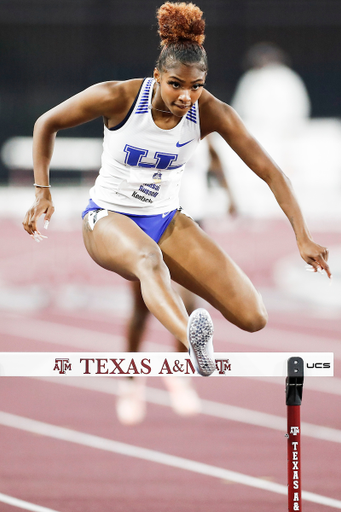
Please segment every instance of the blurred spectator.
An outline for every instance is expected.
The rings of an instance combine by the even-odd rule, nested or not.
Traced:
[[[316,198],[320,191],[320,179],[316,179],[320,172],[321,164],[325,159],[325,149],[330,146],[330,140],[336,141],[339,137],[339,127],[327,126],[329,143],[324,135],[325,126],[310,119],[311,105],[308,93],[303,80],[290,66],[290,57],[273,42],[259,42],[250,48],[244,58],[243,66],[246,70],[237,84],[236,89],[231,101],[232,106],[242,118],[249,131],[262,145],[293,182],[295,190],[307,213],[318,215],[316,208]],[[225,147],[223,157],[230,171],[234,193],[238,201],[239,212],[243,215],[269,217],[278,215],[273,199],[268,197],[266,185],[255,178],[234,153]],[[330,165],[330,178],[334,171],[336,159]]]
[[[290,57],[274,43],[260,42],[251,47],[246,54],[243,64],[246,70],[237,84],[231,103],[243,120],[249,130],[290,178],[303,209],[308,218],[323,223],[327,219],[341,218],[341,172],[341,121],[336,118],[311,118],[311,105],[307,90],[301,78],[290,66]],[[238,202],[239,213],[246,216],[275,217],[279,213],[273,200],[268,194],[266,185],[255,177],[229,148],[222,147],[221,156],[229,169],[234,193]]]
[[[265,128],[279,130],[290,130],[295,126],[309,117],[311,109],[309,97],[305,86],[299,75],[289,67],[290,61],[286,53],[273,43],[258,43],[250,48],[245,57],[245,66],[248,70],[240,79],[231,103],[243,120],[253,128]]]

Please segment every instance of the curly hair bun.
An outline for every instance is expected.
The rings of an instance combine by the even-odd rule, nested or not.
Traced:
[[[205,37],[204,33],[205,29],[205,22],[202,18],[203,12],[197,6],[192,3],[188,3],[182,2],[178,3],[166,2],[157,10],[157,16],[159,27],[159,31],[158,32],[161,38],[161,46],[172,44],[179,42],[188,41],[201,45],[203,44]]]

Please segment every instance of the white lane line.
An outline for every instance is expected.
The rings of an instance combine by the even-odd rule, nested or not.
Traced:
[[[7,334],[49,343],[63,344],[83,348],[93,349],[98,351],[105,350],[113,351],[123,349],[126,342],[124,337],[102,332],[44,320],[40,320],[21,315],[4,313],[1,314],[0,333]],[[238,329],[226,321],[219,318],[214,318],[215,340],[224,341],[227,345],[232,342],[234,344],[252,346],[257,348],[288,352],[314,352],[326,351],[333,352],[335,359],[341,359],[341,346],[338,340],[331,338],[318,336],[268,327],[261,331],[251,334]],[[165,345],[159,345],[161,350],[165,350]]]
[[[299,349],[300,352],[317,352],[326,351],[333,352],[335,359],[341,360],[341,345],[338,338],[333,337],[312,335],[292,330],[288,331],[273,327],[268,326],[263,330],[250,334],[236,328],[227,322],[220,318],[214,318],[214,323],[215,339],[224,340],[227,346],[229,343],[252,346],[268,350],[277,351],[295,352]],[[225,351],[224,347],[221,351]]]
[[[39,320],[12,314],[8,314],[4,315],[0,314],[0,333],[12,336],[20,337],[34,341],[67,346],[94,351],[125,351],[126,341],[124,337],[99,331],[53,322],[43,320]],[[147,350],[156,350],[163,351],[168,348],[173,349],[170,345],[162,345],[149,342],[143,344]]]
[[[0,493],[0,502],[2,502],[18,508],[19,508],[32,512],[59,512],[54,509],[52,509],[37,505],[20,499],[15,498],[11,496]]]
[[[0,412],[0,424],[6,426],[49,437],[126,456],[140,459],[217,478],[279,494],[287,495],[287,486],[271,482],[237,472],[184,458],[137,446],[119,442],[74,430],[45,423],[20,416],[4,412]],[[341,509],[341,501],[314,493],[303,491],[301,496],[305,500],[334,508]]]
[[[208,400],[201,399],[202,409],[202,414],[223,419],[229,420],[281,431],[285,434],[287,429],[287,423],[286,418],[266,413]],[[56,384],[61,384],[114,395],[118,395],[118,383],[115,379],[101,378],[84,378],[70,377],[65,379],[43,378],[38,379]],[[326,441],[341,443],[341,430],[339,430],[327,427],[301,422],[302,435]],[[160,389],[152,387],[147,387],[146,400],[151,403],[163,406],[171,406],[168,393]]]
[[[316,391],[338,396],[341,396],[341,379],[336,377],[326,377],[322,378],[310,377],[304,381],[304,389],[307,390]],[[274,377],[275,378],[269,377],[266,378],[262,377],[257,377],[256,379],[267,383],[281,385],[282,387],[284,386],[282,378]]]
[[[123,337],[101,332],[63,324],[13,315],[1,315],[0,332],[4,334],[21,337],[25,339],[47,343],[76,347],[82,349],[94,350],[99,341],[101,349],[110,351],[124,349],[124,345],[125,341]]]

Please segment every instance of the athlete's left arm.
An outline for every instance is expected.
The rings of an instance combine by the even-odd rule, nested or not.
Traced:
[[[298,247],[302,258],[316,270],[324,269],[329,277],[332,276],[327,262],[328,258],[328,249],[314,242],[305,221],[289,179],[281,170],[252,135],[248,132],[239,116],[232,107],[218,100],[207,91],[203,91],[200,104],[201,133],[203,137],[214,131],[219,133],[252,171],[267,183],[274,195],[279,205],[289,220],[294,230]]]

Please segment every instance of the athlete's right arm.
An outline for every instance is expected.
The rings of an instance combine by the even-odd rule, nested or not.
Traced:
[[[117,124],[124,118],[135,98],[141,84],[141,80],[132,80],[124,82],[107,82],[94,85],[79,93],[53,108],[38,118],[34,126],[33,139],[33,153],[34,183],[43,186],[49,186],[49,168],[53,152],[56,134],[60,130],[77,126],[102,116],[110,126]],[[36,195],[35,202],[26,214],[23,224],[25,230],[31,235],[38,231],[37,226],[37,219],[45,213],[45,220],[49,221],[54,211],[49,188],[36,188]]]

